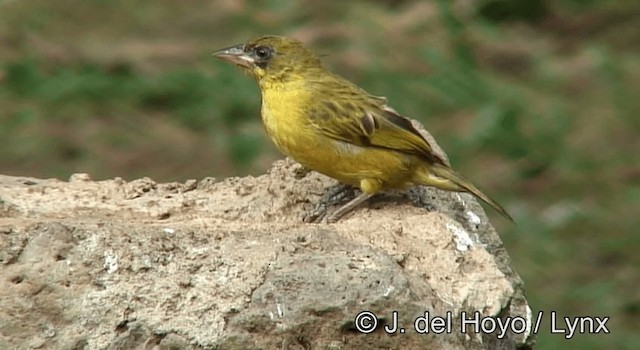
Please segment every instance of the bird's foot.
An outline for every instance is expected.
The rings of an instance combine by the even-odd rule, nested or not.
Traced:
[[[326,223],[331,223],[336,222],[346,214],[348,213],[365,201],[374,195],[370,193],[362,193],[357,196],[341,207],[325,219]]]
[[[293,174],[294,178],[299,179],[301,179],[307,176],[312,170],[301,165],[295,169]]]
[[[328,209],[332,206],[345,202],[346,200],[350,200],[356,197],[356,192],[354,187],[350,185],[339,184],[328,189],[315,206],[313,210],[305,215],[303,221],[309,223],[317,223],[322,221],[327,214]],[[328,221],[335,215],[330,215],[326,221]],[[334,218],[333,222],[339,218]]]

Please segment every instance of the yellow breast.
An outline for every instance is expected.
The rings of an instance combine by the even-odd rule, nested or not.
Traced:
[[[300,151],[300,149],[305,142],[309,142],[310,137],[308,127],[304,113],[304,107],[308,98],[302,89],[270,88],[268,89],[262,89],[262,99],[261,114],[263,124],[268,135],[280,151],[295,159]]]
[[[312,96],[303,89],[294,89],[271,86],[267,88],[262,87],[262,103],[261,112],[263,124],[268,135],[280,151],[289,156],[306,167],[324,174],[344,183],[360,186],[363,179],[370,179],[381,182],[382,187],[405,187],[407,170],[413,165],[407,163],[407,159],[396,152],[377,148],[358,146],[331,138],[309,122],[307,107]]]

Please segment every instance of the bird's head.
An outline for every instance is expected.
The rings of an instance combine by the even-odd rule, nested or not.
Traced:
[[[246,43],[223,49],[214,53],[214,56],[237,65],[247,71],[257,79],[259,83],[266,80],[283,82],[303,76],[306,72],[310,72],[316,69],[322,69],[320,61],[312,52],[304,47],[301,42],[290,38],[275,36],[264,36],[249,41]]]

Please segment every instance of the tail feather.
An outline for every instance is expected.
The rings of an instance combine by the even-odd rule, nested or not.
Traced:
[[[489,205],[504,217],[513,222],[513,219],[502,206],[479,190],[477,187],[447,166],[434,164],[428,168],[427,180],[426,178],[423,184],[432,186],[446,190],[468,192]]]

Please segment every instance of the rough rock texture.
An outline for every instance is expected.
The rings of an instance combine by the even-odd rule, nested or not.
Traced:
[[[533,342],[527,331],[498,338],[496,334],[460,333],[461,311],[530,322],[530,313],[519,276],[509,267],[509,259],[497,235],[478,204],[470,196],[423,188],[376,198],[334,224],[304,224],[301,219],[334,181],[314,172],[302,176],[299,165],[288,160],[279,162],[264,176],[161,184],[145,178],[129,182],[118,179],[93,182],[86,174],[76,174],[68,181],[0,176],[0,349],[363,349],[483,349],[529,347]],[[451,315],[452,332],[419,334],[413,329],[414,320],[428,312],[431,317]],[[360,334],[355,324],[356,314],[367,309],[379,317],[378,327],[371,334]],[[406,332],[387,335],[383,326],[393,324],[393,311],[398,311],[398,321]]]

